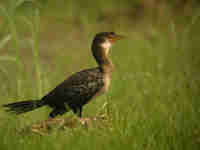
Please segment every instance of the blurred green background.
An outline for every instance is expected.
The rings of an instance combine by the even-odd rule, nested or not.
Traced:
[[[0,104],[23,100],[40,98],[73,73],[97,65],[92,57],[90,47],[93,38],[96,33],[104,31],[112,31],[125,35],[126,39],[120,41],[113,46],[111,53],[111,57],[115,66],[115,70],[110,91],[105,95],[97,98],[84,108],[83,116],[93,117],[102,114],[108,118],[107,122],[97,122],[90,128],[86,129],[81,126],[74,128],[54,129],[47,137],[28,132],[21,132],[26,126],[30,126],[35,122],[47,119],[49,108],[43,108],[18,117],[5,113],[1,108],[0,113],[1,122],[0,127],[0,149],[31,149],[100,149],[121,149],[182,150],[199,150],[200,146],[200,73],[199,69],[200,61],[200,3],[196,0],[111,0],[104,1],[100,0],[76,0],[60,0],[56,1],[44,0],[0,0]],[[73,113],[68,113],[63,117],[74,117]]]

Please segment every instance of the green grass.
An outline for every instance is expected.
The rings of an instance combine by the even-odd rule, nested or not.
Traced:
[[[67,1],[67,14],[62,3],[57,8],[53,8],[53,4],[44,5],[42,9],[25,3],[21,0],[21,5],[16,11],[15,16],[10,15],[3,4],[1,8],[1,18],[7,18],[7,23],[0,25],[0,50],[1,54],[0,59],[1,62],[0,67],[0,94],[1,104],[22,100],[31,99],[36,99],[47,93],[72,73],[96,65],[91,56],[90,49],[90,44],[95,33],[103,30],[114,30],[122,34],[126,35],[127,38],[114,45],[111,52],[111,57],[115,66],[115,70],[110,91],[105,95],[97,98],[84,108],[84,116],[92,117],[104,114],[107,118],[106,122],[97,121],[88,129],[79,124],[74,128],[59,129],[55,127],[48,135],[42,136],[32,133],[25,129],[38,121],[46,119],[49,111],[47,107],[26,114],[21,116],[13,116],[0,109],[0,149],[4,150],[9,149],[21,150],[34,149],[46,149],[50,150],[67,149],[106,149],[163,150],[198,150],[200,146],[200,100],[200,78],[199,80],[200,73],[199,69],[200,63],[199,27],[200,23],[198,15],[199,11],[195,9],[193,15],[189,17],[178,16],[166,18],[165,24],[158,24],[150,20],[141,20],[135,21],[119,15],[119,20],[113,20],[113,23],[109,23],[107,19],[103,21],[97,19],[109,12],[103,13],[110,8],[111,12],[115,12],[120,9],[109,1],[110,5],[103,9],[99,0],[93,9],[84,9],[84,15],[77,18],[76,10],[79,5],[71,1]],[[71,112],[62,117],[74,117]],[[123,4],[124,9],[129,7],[125,7],[128,3]],[[18,86],[20,79],[20,86]]]

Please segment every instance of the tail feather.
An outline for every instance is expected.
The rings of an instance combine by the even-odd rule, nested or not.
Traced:
[[[12,103],[6,104],[2,106],[5,107],[6,107],[6,111],[9,112],[11,112],[17,114],[22,114],[36,109],[43,106],[44,105],[45,105],[44,101],[42,100],[27,100],[29,101],[24,101]]]

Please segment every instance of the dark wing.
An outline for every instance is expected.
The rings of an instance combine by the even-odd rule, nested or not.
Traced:
[[[87,103],[88,103],[88,101],[102,89],[104,85],[103,78],[103,74],[100,70],[99,68],[94,68],[92,69],[84,70],[80,72],[76,73],[69,77],[69,78],[59,85],[47,95],[43,98],[46,102],[48,104],[53,107],[61,105],[64,103],[68,104],[70,106],[81,106]]]

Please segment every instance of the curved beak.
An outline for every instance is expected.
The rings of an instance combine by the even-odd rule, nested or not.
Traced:
[[[114,35],[108,39],[112,42],[115,42],[121,39],[125,38],[125,37],[121,35],[116,34]]]
[[[117,40],[119,40],[125,38],[123,35],[115,35],[115,37],[113,37]]]

